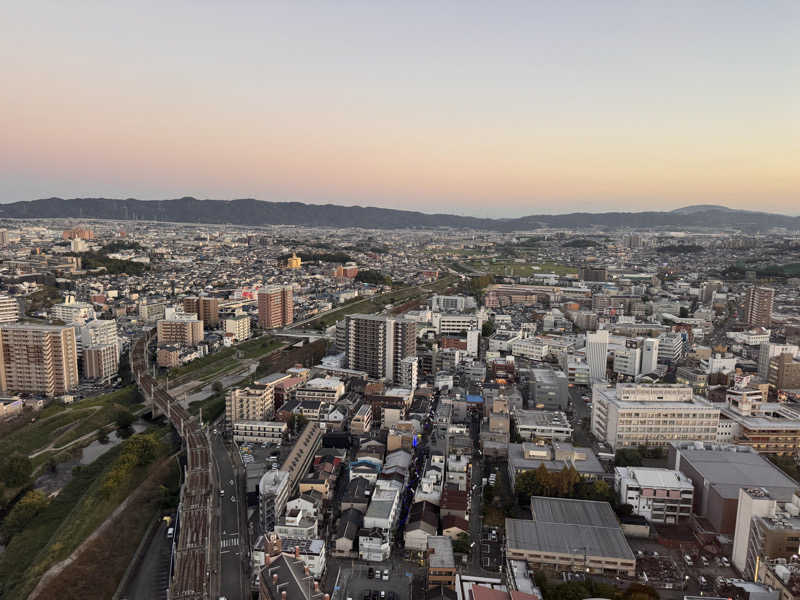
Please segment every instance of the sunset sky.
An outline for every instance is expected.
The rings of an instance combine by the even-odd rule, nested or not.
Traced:
[[[368,205],[484,216],[511,216],[552,212],[671,209],[700,202],[800,215],[800,1],[661,1],[392,2],[386,1],[196,2],[36,1],[0,4],[0,203],[54,196],[257,198],[265,200]]]

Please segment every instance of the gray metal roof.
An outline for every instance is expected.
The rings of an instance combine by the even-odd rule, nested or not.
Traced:
[[[571,499],[553,498],[534,496],[531,500],[532,519],[538,522],[570,524],[598,527],[615,528],[619,527],[617,519],[610,506],[607,502]]]

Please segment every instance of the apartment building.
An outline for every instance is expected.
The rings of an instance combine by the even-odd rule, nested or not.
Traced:
[[[5,295],[0,295],[0,324],[5,323],[12,323],[18,321],[20,316],[20,309],[19,304],[16,299]]]
[[[796,361],[794,356],[790,353],[784,353],[770,359],[769,363],[767,380],[771,389],[777,390],[800,389],[800,361]]]
[[[243,314],[226,318],[224,321],[225,334],[231,334],[236,341],[240,341],[247,340],[250,336],[251,329],[250,324],[250,316]]]
[[[83,354],[84,374],[87,379],[105,381],[109,380],[118,372],[119,364],[119,349],[117,344],[100,344],[90,346],[85,348]]]
[[[276,421],[266,421],[241,420],[233,422],[233,439],[237,442],[249,442],[276,445],[282,444],[288,428],[286,422]]]
[[[199,320],[203,321],[205,328],[214,329],[219,325],[219,298],[206,296],[197,297],[191,296],[183,299],[183,308],[185,313],[190,314],[196,314]]]
[[[289,497],[291,488],[290,481],[290,474],[285,470],[272,469],[264,474],[259,481],[259,518],[262,530],[266,533],[273,531],[278,520],[284,511]]]
[[[272,385],[255,383],[244,387],[229,390],[226,395],[226,421],[234,426],[238,421],[269,421],[275,416],[274,399],[274,389]]]
[[[400,383],[403,375],[403,358],[416,356],[416,323],[411,321],[376,315],[355,314],[345,316],[344,332],[345,348],[345,364],[347,368],[366,372],[371,377]]]
[[[298,402],[309,401],[317,401],[331,403],[335,403],[343,396],[345,389],[345,385],[343,381],[335,377],[326,377],[324,378],[315,378],[308,381],[295,391],[295,398]]]
[[[93,346],[99,346],[112,345],[116,347],[119,354],[119,348],[116,321],[112,319],[108,320],[95,319],[76,329],[76,341],[78,349],[78,355],[83,356],[83,349]]]
[[[624,447],[651,446],[666,446],[674,440],[716,441],[720,410],[708,404],[693,401],[692,387],[676,385],[619,384],[615,387],[596,383],[593,387],[593,399],[591,421],[591,431],[598,439],[606,442],[614,450]]]
[[[437,536],[433,535],[427,537],[427,590],[444,589],[455,590],[456,572],[456,567],[451,538],[447,536]]]
[[[770,360],[773,358],[787,353],[796,358],[800,350],[797,345],[791,344],[777,344],[766,341],[759,345],[758,362],[758,372],[759,378],[763,381],[768,381]]]
[[[478,315],[466,314],[434,313],[432,316],[432,324],[437,333],[442,335],[453,334],[457,334],[463,331],[468,331],[474,329],[480,329],[482,322]]]
[[[63,303],[53,305],[50,309],[50,316],[54,319],[59,320],[66,324],[73,323],[85,323],[90,320],[95,318],[95,311],[93,305],[89,303],[76,301],[73,296],[69,296]]]
[[[744,315],[745,321],[748,325],[753,326],[769,328],[771,324],[772,313],[775,290],[771,288],[755,286],[749,288],[746,294]]]
[[[203,322],[192,315],[176,315],[169,319],[162,319],[157,322],[157,340],[159,345],[164,344],[172,344],[182,346],[194,346],[203,341],[204,337],[203,326]]]
[[[142,299],[139,303],[139,316],[142,320],[150,322],[165,318],[166,310],[166,306],[164,300],[154,300]]]
[[[0,324],[0,391],[5,392],[9,391],[54,397],[69,393],[79,384],[79,378],[77,359],[77,347],[74,328],[70,326],[62,326],[15,323]]]
[[[258,300],[258,326],[264,329],[279,328],[292,324],[294,317],[293,290],[291,286],[270,286],[259,291],[257,296]]]
[[[694,488],[690,479],[680,471],[667,469],[638,467],[615,467],[614,489],[620,504],[630,504],[633,508],[633,513],[655,523],[673,524],[686,520],[690,517],[693,505]]]
[[[364,403],[359,408],[350,421],[350,432],[356,434],[361,434],[368,433],[372,427],[372,408],[370,404]]]

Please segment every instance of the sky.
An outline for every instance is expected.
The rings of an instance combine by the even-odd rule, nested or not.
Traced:
[[[2,0],[0,14],[0,203],[45,197],[234,198],[364,205],[497,217],[578,211],[665,210],[700,203],[800,215],[800,1],[671,1],[421,1],[162,2]]]

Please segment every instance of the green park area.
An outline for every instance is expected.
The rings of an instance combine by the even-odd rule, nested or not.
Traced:
[[[461,263],[474,271],[487,272],[499,277],[530,277],[537,273],[554,273],[558,275],[577,274],[577,269],[563,264],[547,261],[518,262],[506,260],[497,260],[488,259]]]

